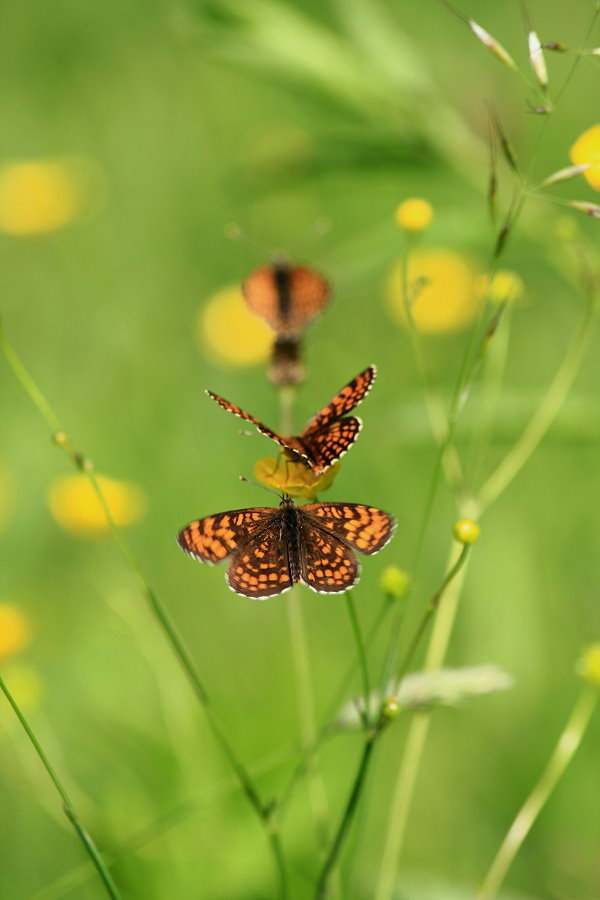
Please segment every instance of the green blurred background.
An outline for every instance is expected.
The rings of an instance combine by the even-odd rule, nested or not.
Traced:
[[[266,770],[260,781],[266,795],[276,794],[291,768],[299,723],[285,597],[258,604],[228,591],[221,568],[202,567],[183,557],[173,538],[194,516],[268,502],[262,492],[237,480],[270,445],[237,436],[238,427],[202,394],[208,386],[276,426],[278,401],[262,366],[238,370],[219,362],[197,342],[197,311],[224,285],[235,284],[279,247],[320,269],[334,282],[335,301],[306,337],[308,379],[299,392],[295,415],[298,426],[359,370],[376,361],[380,377],[362,412],[365,428],[328,497],[380,505],[398,516],[397,537],[381,555],[366,561],[355,601],[366,625],[379,605],[378,577],[389,563],[409,568],[435,457],[410,342],[385,309],[385,283],[402,245],[393,210],[407,195],[428,197],[436,215],[424,241],[486,261],[493,238],[486,211],[488,101],[494,104],[519,154],[526,159],[542,121],[527,110],[528,89],[439,4],[366,2],[80,3],[63,0],[47,5],[27,1],[5,6],[0,44],[0,160],[77,157],[93,171],[93,201],[78,222],[40,237],[0,236],[1,314],[10,339],[72,436],[102,473],[139,484],[149,499],[147,515],[128,533],[135,553],[182,634],[242,759]],[[52,447],[46,427],[3,360],[0,364],[1,429],[0,464],[9,494],[0,544],[0,603],[19,606],[32,626],[30,645],[0,664],[8,685],[36,680],[22,704],[101,849],[119,854],[113,873],[126,898],[274,898],[273,871],[264,838],[113,541],[70,537],[50,516],[46,496],[51,480],[71,472],[67,458]],[[595,340],[568,401],[538,453],[483,521],[449,654],[452,666],[495,661],[516,678],[513,690],[435,715],[396,885],[398,899],[471,897],[518,807],[538,776],[580,689],[573,668],[582,646],[598,638],[599,342]],[[513,311],[506,377],[487,466],[500,460],[539,401],[581,316],[582,300],[568,279],[555,224],[559,209],[533,202],[501,261],[524,279],[526,299]],[[97,898],[104,895],[26,738],[3,701],[0,707],[0,898]],[[510,873],[506,897],[593,899],[600,896],[599,721],[597,717],[575,761],[537,823]],[[409,724],[406,717],[382,741],[361,820],[344,865],[345,898],[371,897],[380,857],[391,789]],[[317,709],[325,710],[354,649],[343,600],[302,591]],[[540,178],[568,164],[569,146],[597,118],[598,65],[584,58],[543,139],[535,169]],[[456,512],[450,493],[440,487],[406,630],[442,576]],[[296,897],[309,896],[318,858],[304,787],[299,789],[283,833]],[[592,3],[537,3],[527,7],[541,38],[577,47],[590,21]],[[339,817],[360,748],[360,738],[349,734],[327,745],[321,756],[334,823]],[[528,67],[520,7],[480,0],[467,11]],[[464,332],[428,340],[440,387],[449,396],[467,339]],[[479,409],[476,391],[463,417],[458,444],[466,449]],[[224,239],[223,227],[235,220],[265,251]],[[551,86],[562,84],[573,57],[549,58]],[[593,190],[581,181],[556,190],[561,196],[594,201]],[[572,212],[579,231],[597,244],[598,224]],[[334,225],[325,238],[310,238],[311,223],[325,215]],[[502,169],[502,203],[510,202],[510,175]]]

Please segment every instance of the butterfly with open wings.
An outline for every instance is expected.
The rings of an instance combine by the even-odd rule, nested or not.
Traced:
[[[239,407],[210,391],[205,392],[224,409],[256,425],[259,432],[271,438],[283,447],[285,455],[297,461],[301,461],[317,475],[321,474],[343,456],[355,441],[362,427],[362,421],[356,416],[348,415],[364,398],[371,388],[376,376],[376,367],[371,365],[359,374],[340,390],[327,406],[312,418],[301,434],[289,437],[282,436]]]
[[[261,507],[229,511],[203,518],[189,524],[178,534],[178,543],[187,554],[201,561],[214,564],[230,558],[226,579],[232,590],[245,596],[261,599],[285,592],[297,581],[320,593],[341,593],[358,583],[360,567],[353,551],[369,555],[376,553],[388,543],[395,530],[395,518],[377,508],[355,503],[314,503],[298,507],[291,498],[285,494],[278,509]]]

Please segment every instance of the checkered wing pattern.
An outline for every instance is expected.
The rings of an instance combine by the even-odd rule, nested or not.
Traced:
[[[329,283],[318,273],[306,267],[279,264],[260,267],[250,274],[241,287],[248,307],[270,325],[280,338],[298,337],[306,325],[320,313],[327,303],[330,295]]]
[[[261,599],[281,593],[289,589],[293,585],[288,563],[287,544],[281,533],[281,525],[280,521],[273,521],[273,527],[253,538],[233,555],[227,573],[227,580],[230,587],[237,593],[253,598]]]
[[[181,548],[191,556],[207,563],[217,563],[222,561],[248,542],[253,537],[271,527],[279,511],[272,508],[249,508],[251,509],[234,510],[206,517],[191,523],[179,532],[177,540]]]
[[[280,435],[265,425],[258,419],[251,415],[241,408],[220,396],[212,392],[207,390],[206,393],[225,410],[239,417],[256,425],[259,432],[272,439],[285,449],[290,451],[294,454],[300,456],[312,465],[307,454],[307,449],[297,438],[293,437],[288,438]]]
[[[343,456],[355,441],[362,427],[362,421],[353,415],[331,423],[323,429],[312,434],[305,438],[304,442],[309,452],[309,461],[316,474],[320,474]]]
[[[322,593],[338,593],[347,590],[359,580],[360,568],[355,556],[348,546],[332,534],[324,531],[306,516],[302,516],[301,581],[314,591]]]
[[[390,541],[395,529],[395,519],[380,509],[360,504],[344,503],[316,503],[303,506],[301,511],[311,519],[315,519],[318,527],[332,534],[361,553],[369,555],[379,551]]]
[[[303,439],[310,438],[312,434],[321,430],[331,422],[341,418],[352,411],[364,398],[371,388],[376,377],[376,366],[369,366],[345,386],[338,393],[327,406],[310,421],[302,435]]]

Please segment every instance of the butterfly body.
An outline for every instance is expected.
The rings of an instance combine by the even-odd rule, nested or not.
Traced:
[[[302,462],[316,474],[320,475],[345,454],[355,441],[362,427],[362,422],[358,417],[348,414],[362,401],[371,388],[376,376],[376,366],[369,366],[340,390],[327,406],[311,419],[301,434],[287,437],[279,434],[238,406],[210,391],[205,392],[224,409],[256,425],[258,431],[280,444],[287,457]]]
[[[178,543],[186,553],[204,562],[215,563],[230,558],[226,579],[234,592],[260,599],[287,591],[294,583],[301,582],[317,592],[334,593],[346,591],[358,581],[360,568],[353,550],[369,555],[378,552],[393,536],[395,520],[382,510],[360,504],[336,503],[312,503],[299,508],[289,496],[284,496],[278,508],[254,508],[230,511],[201,519],[191,523],[178,534]]]

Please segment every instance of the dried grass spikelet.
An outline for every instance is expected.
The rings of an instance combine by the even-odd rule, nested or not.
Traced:
[[[467,21],[471,30],[475,35],[490,51],[495,56],[512,71],[517,72],[518,68],[514,60],[505,48],[491,35],[477,23],[473,19],[468,19]]]
[[[548,74],[542,47],[538,36],[535,31],[531,30],[528,35],[528,43],[530,60],[532,68],[538,82],[543,89],[547,88],[548,82]]]
[[[548,176],[542,181],[540,186],[543,187],[573,179],[588,170],[592,164],[590,163],[585,163],[585,164],[566,167],[555,172]]]
[[[330,487],[338,474],[341,465],[338,461],[320,475],[316,475],[313,471],[301,462],[289,459],[284,454],[278,458],[272,457],[266,457],[257,461],[254,471],[255,477],[265,485],[290,496],[307,500],[313,500],[321,493]]]
[[[569,206],[595,219],[600,219],[600,205],[586,201],[568,201]]]
[[[369,711],[371,718],[375,716],[385,698],[387,707],[393,700],[393,707],[396,714],[404,710],[411,711],[430,709],[441,706],[457,706],[469,699],[510,689],[513,685],[513,678],[498,666],[491,664],[458,668],[443,668],[435,670],[415,672],[404,677],[400,684],[390,684],[383,696],[377,691],[372,692],[369,701]],[[346,704],[339,713],[337,724],[344,729],[352,729],[362,726],[364,707],[363,698]]]

